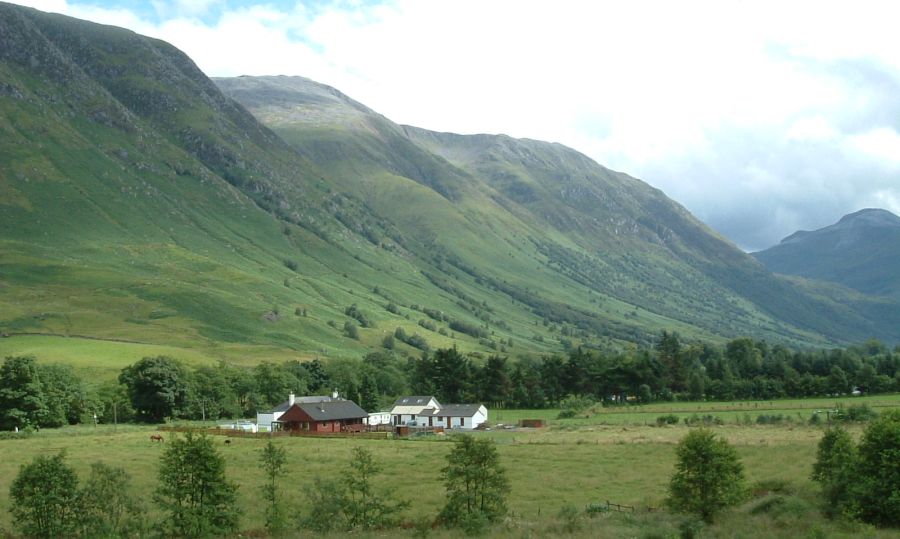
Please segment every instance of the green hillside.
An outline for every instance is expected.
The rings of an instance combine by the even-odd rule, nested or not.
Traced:
[[[893,329],[872,316],[880,301],[864,297],[850,306],[817,293],[799,292],[793,284],[772,276],[750,258],[691,216],[686,210],[643,182],[600,166],[587,157],[561,145],[492,135],[462,136],[397,125],[331,88],[300,77],[244,77],[215,80],[224,92],[240,102],[311,161],[328,171],[335,184],[364,198],[367,206],[408,233],[418,230],[452,232],[435,235],[433,242],[470,276],[490,284],[497,275],[509,274],[511,260],[528,260],[499,288],[511,296],[523,299],[533,311],[550,312],[572,324],[584,313],[616,336],[636,340],[666,324],[693,335],[763,335],[785,340],[813,341],[823,334],[837,341],[850,335],[893,335]],[[393,196],[403,182],[434,187],[426,199]]]
[[[663,329],[714,341],[745,334],[807,345],[855,341],[874,336],[896,342],[900,323],[867,315],[867,296],[852,304],[826,299],[821,290],[802,290],[773,276],[658,191],[637,180],[606,169],[564,146],[500,137],[460,137],[398,126],[332,89],[301,79],[229,79],[212,82],[182,53],[166,43],[119,29],[0,3],[0,334],[0,353],[36,351],[45,357],[65,358],[69,348],[86,370],[102,364],[113,370],[132,361],[138,350],[157,350],[194,362],[228,361],[250,365],[264,359],[362,356],[401,327],[410,344],[394,339],[395,350],[416,355],[424,344],[485,353],[541,354],[580,344],[597,346],[649,342]],[[343,328],[347,322],[360,326],[356,340]]]

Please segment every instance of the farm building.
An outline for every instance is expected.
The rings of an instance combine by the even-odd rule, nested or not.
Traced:
[[[314,433],[347,432],[357,432],[365,430],[364,420],[367,419],[368,414],[354,402],[342,399],[316,402],[312,403],[295,403],[284,412],[274,423],[274,429],[279,430],[296,432],[303,431]]]
[[[486,407],[480,404],[448,404],[436,409],[423,409],[416,417],[416,425],[426,427],[442,427],[446,429],[472,429],[476,428],[487,420],[488,413]]]
[[[416,417],[423,409],[438,409],[442,405],[432,396],[406,396],[396,400],[391,411],[391,424],[396,426],[407,425],[408,423],[416,421]]]
[[[472,429],[477,427],[487,420],[488,412],[485,406],[478,404],[456,404],[442,405],[432,396],[410,396],[397,399],[391,411],[391,424],[397,426],[435,427]]]
[[[376,412],[369,413],[366,422],[366,424],[370,426],[387,425],[391,425],[391,413],[388,411],[382,411]]]
[[[305,396],[297,398],[292,392],[287,401],[280,404],[271,410],[263,412],[257,412],[257,420],[256,422],[258,431],[263,432],[271,431],[273,423],[277,422],[286,411],[292,406],[297,403],[311,403],[326,402],[339,399],[336,393],[331,396]]]

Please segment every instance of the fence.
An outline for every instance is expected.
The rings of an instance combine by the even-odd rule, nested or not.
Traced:
[[[585,511],[589,514],[602,513],[611,511],[624,512],[629,512],[633,513],[637,511],[635,506],[618,504],[611,502],[608,500],[604,503],[591,504],[585,507]],[[650,506],[646,506],[646,512],[654,512],[660,509]]]
[[[252,432],[233,429],[191,427],[169,426],[159,427],[159,431],[174,432],[191,432],[238,438],[259,438],[282,437],[302,437],[325,438],[352,438],[375,439],[386,439],[391,437],[391,432],[332,432],[320,433],[309,431],[290,431]]]

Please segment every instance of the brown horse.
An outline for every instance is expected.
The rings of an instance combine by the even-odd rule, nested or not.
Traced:
[[[162,436],[157,434],[150,435],[150,441],[164,442],[164,440]]]

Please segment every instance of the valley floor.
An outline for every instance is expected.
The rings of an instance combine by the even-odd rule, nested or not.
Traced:
[[[830,521],[821,516],[817,486],[809,479],[822,427],[808,425],[810,410],[835,405],[821,400],[747,403],[685,403],[650,405],[642,409],[599,409],[597,413],[569,420],[551,420],[557,411],[500,411],[494,414],[494,422],[514,423],[518,418],[544,415],[550,425],[540,429],[497,429],[473,434],[495,440],[512,487],[509,499],[510,517],[490,531],[491,536],[509,537],[569,535],[579,537],[677,537],[686,518],[664,510],[667,484],[675,463],[675,445],[690,429],[682,423],[658,428],[649,418],[668,413],[689,414],[736,414],[712,429],[736,447],[755,495],[744,505],[725,514],[702,532],[702,537],[897,537],[898,531]],[[446,436],[425,439],[389,440],[331,438],[276,438],[288,453],[288,470],[279,482],[289,514],[301,514],[314,477],[335,477],[347,469],[353,447],[363,446],[372,452],[383,469],[379,485],[412,502],[404,520],[411,523],[435,517],[445,499],[439,472],[451,447]],[[27,439],[0,440],[0,529],[12,531],[8,492],[19,467],[36,456],[65,452],[67,461],[85,478],[93,461],[125,467],[132,476],[134,492],[149,493],[155,488],[158,464],[165,445],[150,441],[150,435],[159,432],[155,427],[98,425],[44,430]],[[259,456],[265,439],[215,437],[214,442],[226,459],[228,477],[239,484],[238,499],[242,511],[241,528],[249,531],[263,528],[261,487],[264,479]],[[780,407],[797,413],[797,419],[777,425],[757,425],[752,418]],[[608,512],[589,518],[584,511],[588,505],[610,503],[633,507],[635,512]],[[900,406],[900,395],[867,398],[868,405],[881,409]],[[148,495],[143,496],[148,519],[161,518]],[[431,530],[435,537],[455,536],[455,531]],[[396,530],[387,535],[414,536],[414,530]],[[755,410],[741,415],[726,408]],[[851,426],[851,432],[857,436],[863,427]],[[176,433],[160,432],[167,438]]]

